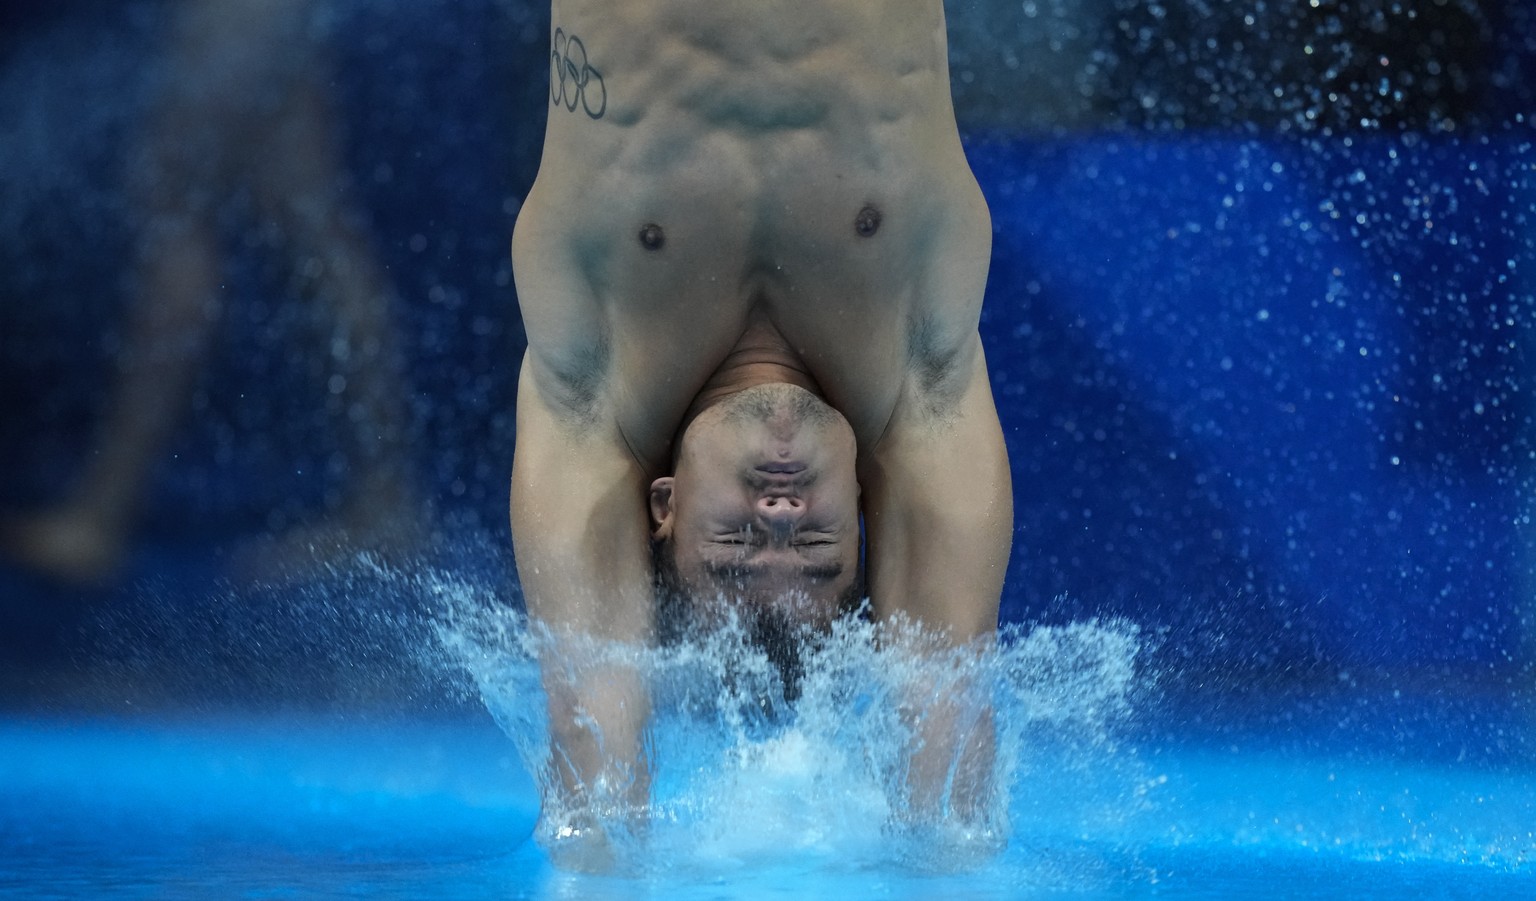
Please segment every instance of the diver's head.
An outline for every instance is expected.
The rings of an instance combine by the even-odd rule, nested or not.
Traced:
[[[849,422],[813,393],[790,384],[774,383],[744,389],[708,406],[686,425],[680,439],[674,474],[652,483],[649,503],[657,551],[658,580],[663,592],[688,598],[694,622],[727,613],[821,630],[857,603],[862,586],[860,561],[859,490],[855,475],[856,443]]]

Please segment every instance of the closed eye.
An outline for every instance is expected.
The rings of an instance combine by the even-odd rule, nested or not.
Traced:
[[[838,543],[838,536],[836,532],[820,528],[798,529],[792,537],[791,544],[797,547],[828,547]]]
[[[744,547],[756,543],[754,539],[758,537],[752,528],[748,526],[727,531],[723,530],[716,533],[712,540],[717,545],[732,547]]]

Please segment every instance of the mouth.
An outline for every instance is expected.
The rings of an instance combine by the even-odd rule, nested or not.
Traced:
[[[779,493],[801,489],[812,477],[807,464],[797,461],[773,461],[755,467],[747,476],[747,481],[755,490]]]
[[[774,461],[756,467],[757,471],[765,474],[777,476],[792,476],[804,472],[807,468],[806,464],[796,461]]]

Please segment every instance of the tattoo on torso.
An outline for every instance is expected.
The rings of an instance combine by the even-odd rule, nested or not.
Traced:
[[[603,77],[597,69],[590,65],[584,44],[575,34],[567,36],[562,29],[557,28],[554,35],[551,57],[551,99],[554,104],[573,112],[579,107],[592,119],[601,119],[606,111],[607,95]]]

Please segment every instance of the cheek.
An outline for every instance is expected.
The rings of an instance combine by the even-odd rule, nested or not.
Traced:
[[[750,514],[751,502],[746,489],[728,474],[717,472],[698,472],[686,484],[686,494],[680,496],[680,512],[686,507],[686,518],[702,531],[708,523],[730,521]]]
[[[840,515],[850,522],[853,527],[857,528],[860,510],[860,493],[856,484],[851,484],[845,487],[840,487],[835,496],[835,501]]]

